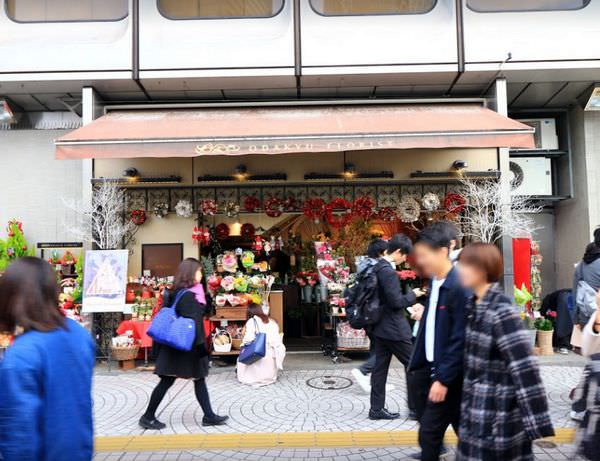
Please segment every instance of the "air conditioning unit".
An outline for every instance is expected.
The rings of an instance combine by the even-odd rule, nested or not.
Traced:
[[[556,119],[552,118],[534,118],[530,119],[516,119],[520,122],[530,126],[535,129],[534,137],[535,145],[534,149],[521,149],[524,150],[558,150],[559,148],[558,136],[556,128]]]
[[[524,157],[520,158],[511,158],[510,163],[511,181],[512,195],[539,196],[550,196],[553,194],[552,187],[552,166],[551,159],[542,157]]]

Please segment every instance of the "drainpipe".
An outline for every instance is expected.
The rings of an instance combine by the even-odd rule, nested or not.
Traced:
[[[139,21],[140,17],[139,12],[139,0],[132,0],[132,12],[131,16],[132,26],[132,79],[138,87],[144,94],[147,100],[151,100],[152,99],[144,87],[139,78]]]
[[[458,70],[456,75],[446,93],[449,95],[452,91],[454,87],[465,71],[465,57],[464,34],[463,4],[463,0],[455,0],[456,25],[457,53]]]
[[[300,0],[293,0],[293,15],[294,37],[294,68],[296,84],[297,98],[301,99],[301,87],[302,65],[301,38],[301,17]]]

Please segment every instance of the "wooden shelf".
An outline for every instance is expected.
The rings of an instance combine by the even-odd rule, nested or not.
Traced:
[[[213,316],[208,319],[212,322],[229,321],[246,321],[248,317],[244,316],[225,317],[221,317]]]
[[[241,353],[240,352],[239,350],[232,350],[229,352],[217,352],[213,350],[211,354],[213,356],[237,356]]]
[[[516,158],[525,157],[534,157],[557,158],[562,157],[568,155],[568,151],[556,150],[510,150],[510,157]]]

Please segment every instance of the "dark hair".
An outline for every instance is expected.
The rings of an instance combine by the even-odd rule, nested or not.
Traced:
[[[195,277],[198,270],[202,270],[201,263],[195,258],[186,258],[179,265],[174,279],[173,290],[185,289],[189,288],[197,284]]]
[[[496,245],[489,243],[483,243],[479,242],[468,245],[462,250],[459,256],[459,260],[460,264],[472,266],[482,270],[486,275],[486,279],[488,283],[494,283],[499,282],[503,274],[503,260],[502,255],[499,249]]]
[[[453,240],[446,226],[440,225],[436,225],[437,222],[426,227],[418,233],[416,241],[418,243],[426,245],[433,249],[450,248],[451,240]]]
[[[248,307],[248,319],[250,319],[254,316],[258,316],[262,321],[262,322],[266,324],[269,323],[269,316],[265,314],[264,313],[261,305],[255,303],[251,303]]]
[[[401,254],[406,255],[410,254],[413,246],[410,238],[403,234],[395,234],[389,241],[387,246],[387,250],[388,254],[392,254],[399,249]]]
[[[596,246],[600,248],[600,227],[599,227],[597,228],[596,228],[593,234],[594,240],[595,241],[593,241]]]
[[[455,224],[447,220],[441,220],[431,224],[429,227],[437,228],[446,233],[450,241],[454,240],[457,244],[459,239],[459,232]]]
[[[23,257],[12,263],[0,279],[0,330],[12,331],[17,327],[23,328],[24,331],[34,330],[44,332],[50,331],[65,325],[65,319],[58,307],[59,290],[56,275],[49,263],[41,259],[33,257]]]
[[[388,247],[388,243],[381,239],[374,239],[369,245],[367,251],[367,256],[370,258],[376,259],[382,256]]]

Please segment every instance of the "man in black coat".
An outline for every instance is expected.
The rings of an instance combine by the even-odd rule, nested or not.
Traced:
[[[449,258],[451,239],[445,226],[433,224],[419,233],[415,247],[417,264],[425,276],[431,279],[427,301],[421,317],[417,336],[409,366],[409,392],[412,392],[420,425],[419,434],[419,443],[423,452],[413,458],[429,461],[438,461],[441,452],[444,434],[450,424],[458,434],[462,385],[463,354],[466,323],[466,314],[465,309],[470,294],[459,284],[457,271]]]
[[[380,321],[372,327],[371,337],[374,343],[373,347],[376,359],[371,378],[371,408],[368,417],[373,420],[388,419],[395,419],[399,417],[399,413],[392,413],[385,409],[385,389],[392,354],[406,367],[409,361],[412,345],[412,332],[405,314],[405,309],[415,304],[417,298],[424,294],[420,289],[416,289],[403,296],[398,274],[395,269],[397,265],[403,263],[412,249],[412,243],[408,237],[402,234],[397,234],[389,241],[385,256],[378,261],[374,269],[376,274],[379,293],[379,300],[382,312]]]

